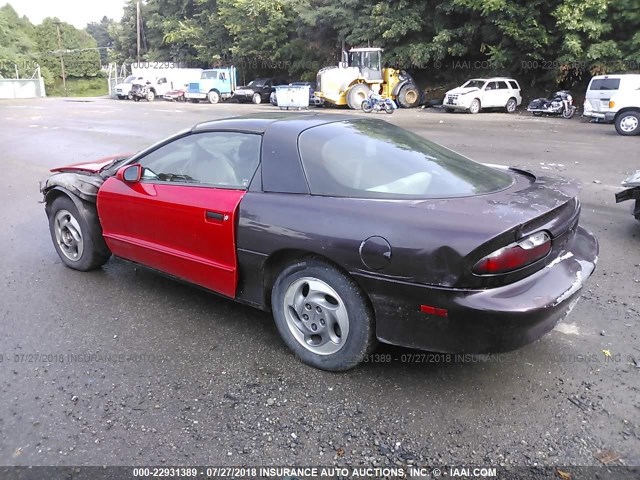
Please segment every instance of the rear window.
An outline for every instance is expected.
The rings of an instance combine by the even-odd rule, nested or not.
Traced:
[[[589,90],[595,90],[599,91],[604,90],[618,90],[620,85],[620,78],[607,78],[605,79],[593,79],[590,85]]]
[[[507,173],[477,163],[408,131],[382,121],[366,119],[338,122],[317,126],[304,131],[299,138],[299,147],[303,165],[312,194],[343,197],[401,199],[414,198],[444,198],[484,194],[504,189],[512,184],[513,178]]]
[[[520,89],[518,84],[514,81],[509,81],[509,84],[513,90],[514,89],[518,90]]]

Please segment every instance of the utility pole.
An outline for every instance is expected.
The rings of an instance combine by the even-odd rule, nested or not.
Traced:
[[[140,0],[137,0],[137,9],[136,13],[137,27],[137,61],[139,67],[140,61],[141,39],[141,11]]]
[[[56,22],[58,40],[58,44],[60,56],[61,65],[61,69],[63,84],[64,91],[65,93],[65,97],[67,96],[66,77],[65,71],[64,58],[62,49],[62,45],[60,27],[60,23]]]

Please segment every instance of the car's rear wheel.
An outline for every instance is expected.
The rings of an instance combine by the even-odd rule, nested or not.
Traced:
[[[516,111],[517,107],[517,101],[515,98],[511,98],[507,101],[505,109],[507,113],[513,113]]]
[[[631,136],[640,134],[640,113],[631,111],[620,114],[615,120],[615,127],[618,133],[625,136]]]
[[[475,114],[479,113],[481,109],[481,105],[480,100],[476,98],[471,103],[468,110],[471,114]]]
[[[252,97],[252,102],[255,104],[261,104],[262,102],[262,98],[260,94],[258,93],[254,93]]]
[[[50,233],[56,250],[62,261],[70,268],[82,271],[89,271],[100,267],[109,259],[110,255],[103,246],[98,244],[103,240],[96,237],[102,235],[100,225],[91,225],[79,211],[75,204],[69,197],[61,195],[52,202],[49,214]]]
[[[374,315],[365,295],[353,280],[324,261],[312,259],[303,259],[284,269],[276,279],[272,292],[272,309],[275,322],[281,336],[289,349],[305,363],[317,368],[330,371],[343,371],[354,367],[364,359],[376,346],[374,326]]]
[[[155,100],[156,96],[155,91],[150,89],[147,94],[146,96],[146,100],[149,102],[153,102]]]

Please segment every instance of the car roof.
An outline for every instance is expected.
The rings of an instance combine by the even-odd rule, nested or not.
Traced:
[[[481,81],[495,81],[500,80],[511,81],[515,81],[515,79],[508,77],[492,77],[488,78],[473,78],[466,81],[476,81],[474,80]]]
[[[301,113],[293,112],[289,113],[275,112],[254,114],[232,117],[209,121],[197,124],[190,130],[194,133],[210,131],[230,130],[251,132],[256,133],[264,133],[268,128],[277,124],[286,124],[287,127],[293,127],[300,132],[308,128],[323,124],[362,118],[352,115],[313,113]],[[297,122],[297,129],[295,124]]]

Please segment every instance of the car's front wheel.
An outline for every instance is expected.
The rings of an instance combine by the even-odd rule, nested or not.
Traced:
[[[49,219],[50,231],[54,246],[61,260],[70,268],[82,271],[88,271],[101,267],[110,257],[105,245],[99,245],[103,241],[101,237],[102,233],[99,225],[91,225],[79,212],[74,202],[68,197],[63,195],[54,200],[49,211]],[[99,222],[96,215],[95,223]]]
[[[274,285],[271,298],[274,320],[281,336],[291,351],[307,364],[320,369],[331,371],[341,371],[356,367],[377,345],[374,328],[374,316],[366,296],[353,280],[327,263],[313,259],[303,259],[284,269],[277,278]]]
[[[258,93],[254,93],[252,97],[252,102],[255,104],[261,104],[262,102],[262,98],[260,94]]]
[[[207,98],[210,104],[215,104],[219,103],[220,99],[220,96],[218,92],[214,90],[213,90],[208,93]]]
[[[471,103],[468,110],[471,114],[475,114],[479,113],[481,109],[481,105],[480,100],[476,98]]]
[[[615,127],[618,133],[625,136],[631,136],[640,134],[640,112],[629,111],[618,115],[615,121]]]

